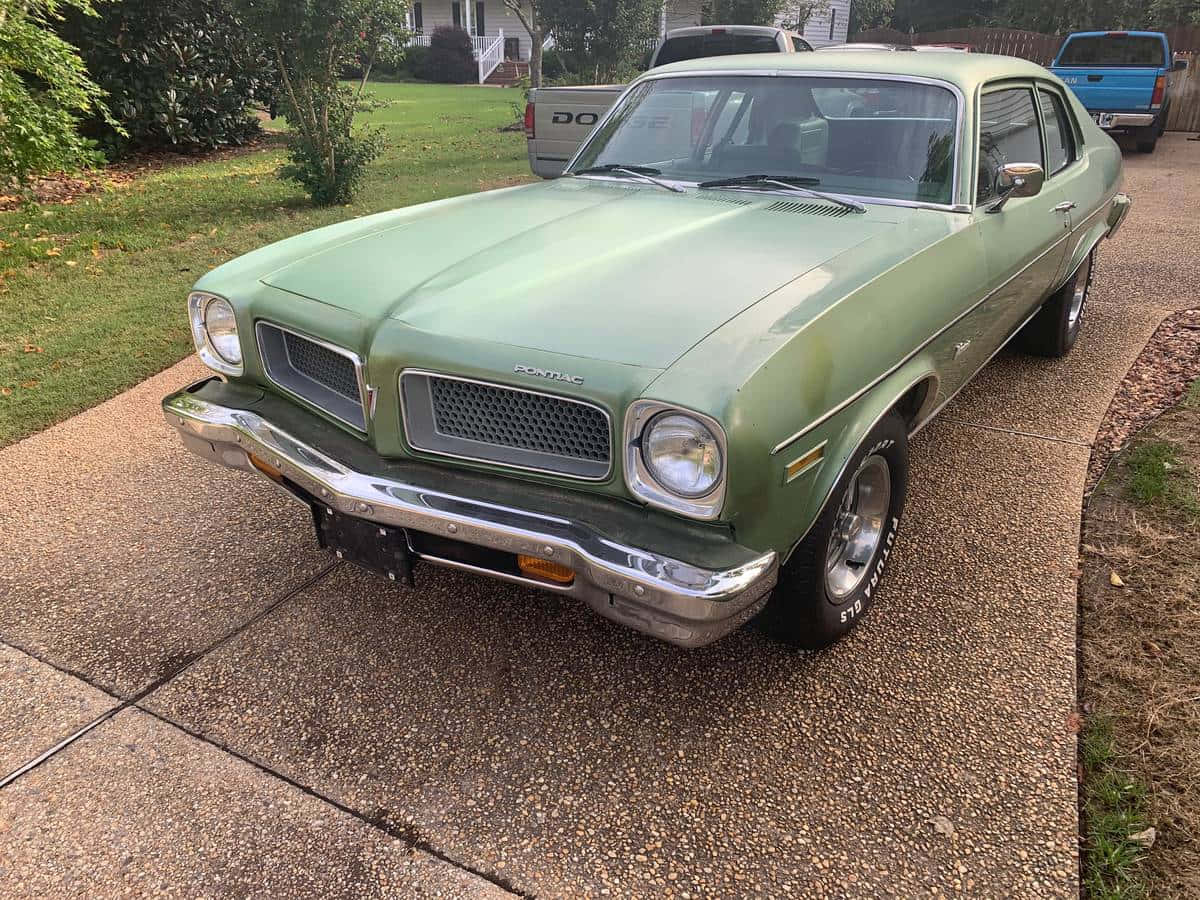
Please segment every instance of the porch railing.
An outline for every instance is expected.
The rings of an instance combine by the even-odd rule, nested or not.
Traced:
[[[504,36],[503,29],[499,29],[498,34],[484,50],[475,49],[478,61],[479,83],[483,84],[488,76],[497,68],[504,58]],[[474,40],[490,40],[487,38],[474,38]]]
[[[471,35],[474,54],[479,58],[490,49],[495,40],[495,36],[479,36]],[[414,34],[410,33],[407,42],[407,46],[430,46],[431,40],[431,34]]]

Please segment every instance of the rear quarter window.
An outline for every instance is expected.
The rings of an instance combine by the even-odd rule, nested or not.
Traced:
[[[1165,52],[1163,42],[1158,37],[1125,35],[1098,35],[1071,38],[1064,48],[1057,62],[1057,66],[1086,67],[1147,67],[1156,68],[1165,66]]]

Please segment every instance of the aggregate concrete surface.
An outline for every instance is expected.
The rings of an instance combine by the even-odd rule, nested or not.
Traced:
[[[1032,360],[1006,351],[914,441],[909,505],[886,585],[864,626],[822,654],[791,654],[748,628],[711,647],[687,652],[629,633],[560,597],[421,566],[416,591],[390,585],[315,552],[302,513],[258,480],[190,458],[160,419],[158,398],[200,372],[190,360],[93,410],[0,452],[1,639],[79,677],[55,679],[14,650],[0,655],[0,672],[29,671],[23,712],[0,718],[0,763],[35,757],[110,699],[88,684],[136,702],[0,791],[0,879],[30,895],[160,891],[176,893],[480,893],[510,888],[529,895],[1076,896],[1075,579],[1081,498],[1091,439],[1118,382],[1162,317],[1198,304],[1200,223],[1180,216],[1177,198],[1200,190],[1200,145],[1169,134],[1153,156],[1126,155],[1126,186],[1136,204],[1120,236],[1103,244],[1084,334],[1067,360]]]

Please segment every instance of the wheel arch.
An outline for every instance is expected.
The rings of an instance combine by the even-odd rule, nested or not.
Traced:
[[[868,392],[842,414],[846,418],[826,448],[826,461],[812,487],[812,497],[818,501],[810,504],[809,520],[802,533],[791,542],[784,557],[784,563],[816,524],[855,454],[879,422],[892,411],[899,411],[909,434],[936,409],[940,377],[931,360],[922,356],[911,361]]]

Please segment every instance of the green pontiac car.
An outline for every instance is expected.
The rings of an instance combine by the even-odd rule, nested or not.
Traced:
[[[218,375],[164,399],[165,417],[200,456],[268,478],[310,509],[320,544],[395,581],[419,583],[426,561],[571,595],[611,619],[678,645],[703,646],[756,617],[779,639],[807,648],[828,644],[856,624],[872,603],[900,527],[908,477],[907,443],[1011,338],[1036,355],[1068,353],[1082,326],[1098,241],[1118,228],[1131,202],[1120,192],[1121,154],[1066,87],[1047,70],[1017,59],[983,55],[830,51],[818,54],[734,56],[662,66],[629,86],[557,180],[450,199],[348,221],[264,247],[205,274],[187,300],[197,352]]]

